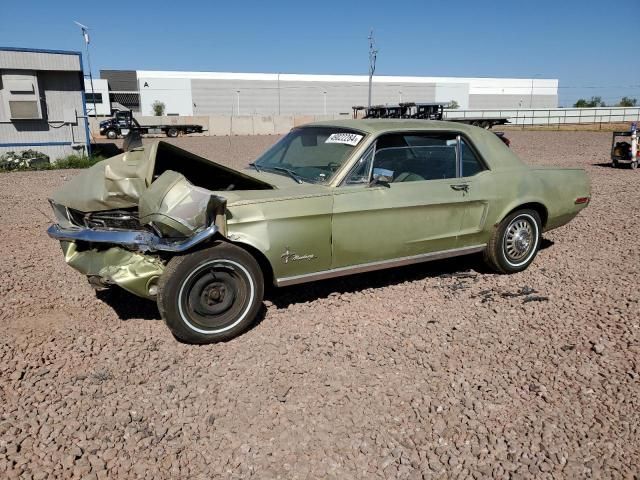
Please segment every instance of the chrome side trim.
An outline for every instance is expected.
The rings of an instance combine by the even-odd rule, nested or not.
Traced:
[[[107,230],[83,228],[64,228],[54,223],[46,232],[52,238],[62,241],[83,241],[93,243],[101,243],[119,245],[144,252],[149,251],[183,252],[213,236],[218,230],[217,225],[212,225],[186,239],[174,240],[166,239],[146,231],[118,230]]]
[[[275,279],[278,287],[293,285],[306,282],[321,280],[360,273],[430,261],[481,252],[485,249],[486,244],[453,249],[388,260],[373,262],[306,274]]]

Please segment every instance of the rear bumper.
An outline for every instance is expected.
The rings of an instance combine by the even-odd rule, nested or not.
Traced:
[[[69,242],[79,241],[94,244],[101,244],[119,246],[142,252],[150,252],[159,251],[179,253],[186,251],[212,237],[219,231],[217,225],[212,225],[186,239],[166,239],[146,231],[122,230],[104,230],[84,228],[65,228],[55,223],[47,229],[47,234],[52,238],[62,241]]]

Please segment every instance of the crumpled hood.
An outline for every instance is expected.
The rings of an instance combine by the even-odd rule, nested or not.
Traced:
[[[137,207],[140,198],[153,182],[165,172],[171,170],[185,177],[187,181],[196,186],[213,192],[236,191],[240,190],[257,191],[273,190],[274,186],[265,181],[215,163],[163,141],[158,142],[121,154],[100,162],[88,169],[83,171],[68,182],[51,196],[54,202],[82,212],[92,212]]]
[[[138,200],[143,191],[148,187],[153,169],[153,164],[145,158],[147,153],[142,150],[136,150],[119,155],[98,163],[78,174],[52,195],[52,200],[57,203],[84,212],[90,212],[133,207],[138,204]]]

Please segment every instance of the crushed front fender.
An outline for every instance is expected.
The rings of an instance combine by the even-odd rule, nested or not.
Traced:
[[[150,299],[155,299],[155,290],[158,279],[164,270],[165,266],[161,260],[152,256],[130,251],[119,247],[112,247],[106,250],[91,249],[87,250],[78,250],[77,243],[62,241],[61,245],[66,263],[79,272],[89,277],[98,277],[104,285],[116,285],[136,295]]]

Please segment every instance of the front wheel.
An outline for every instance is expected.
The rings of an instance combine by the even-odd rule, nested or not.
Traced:
[[[109,129],[106,133],[107,138],[110,139],[117,139],[118,135],[118,134],[115,130],[111,129]]]
[[[516,273],[524,270],[533,262],[538,250],[541,238],[541,220],[539,215],[535,210],[524,209],[509,214],[499,225],[495,231],[485,251],[484,258],[489,267],[500,273]]]
[[[222,242],[218,242],[212,247],[181,256],[174,257],[169,262],[160,279],[157,302],[161,315],[176,338],[188,343],[203,344],[229,340],[241,334],[251,326],[261,308],[264,290],[263,275],[257,262],[249,253],[239,247]]]
[[[177,137],[179,132],[177,128],[168,128],[166,132],[167,137],[169,137],[173,138]]]

